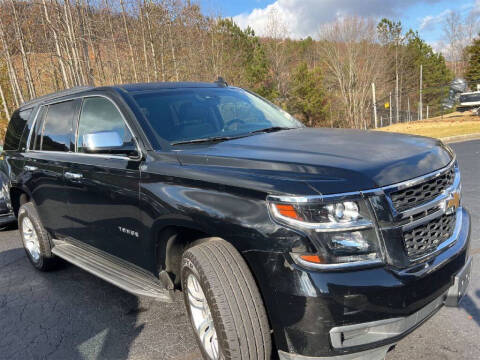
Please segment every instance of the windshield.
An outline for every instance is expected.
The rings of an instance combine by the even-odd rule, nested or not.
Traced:
[[[168,89],[159,91],[142,93],[132,96],[158,136],[166,140],[172,144],[194,140],[213,138],[222,138],[246,136],[253,132],[271,128],[293,128],[304,127],[301,123],[283,110],[259,97],[241,89],[235,88],[192,88],[188,89]]]

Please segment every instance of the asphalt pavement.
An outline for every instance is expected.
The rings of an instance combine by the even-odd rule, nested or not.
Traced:
[[[133,296],[74,266],[66,264],[54,272],[42,273],[35,270],[28,261],[20,242],[18,230],[6,230],[0,232],[0,359],[116,359],[182,359],[189,360],[201,358],[186,316],[181,294],[177,294],[175,303],[170,304],[159,303],[146,298]],[[472,213],[472,253],[474,257],[472,280],[469,291],[459,308],[443,308],[425,324],[400,342],[395,350],[388,354],[387,360],[413,359],[480,359],[480,141],[470,141],[451,145],[456,150],[462,173],[463,189],[463,203]]]

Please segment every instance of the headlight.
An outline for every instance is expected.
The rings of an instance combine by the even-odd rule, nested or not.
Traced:
[[[284,198],[269,197],[269,208],[273,218],[280,223],[306,231],[319,246],[319,251],[315,254],[308,254],[292,253],[293,260],[305,266],[312,266],[316,268],[337,268],[345,266],[372,264],[381,262],[378,237],[374,227],[374,220],[367,202],[359,195],[341,198],[329,197],[312,200],[306,198]]]

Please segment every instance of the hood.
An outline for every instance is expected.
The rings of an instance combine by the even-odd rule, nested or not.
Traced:
[[[383,132],[340,129],[323,129],[302,128],[298,129],[261,134],[214,144],[190,145],[177,148],[178,159],[183,166],[195,165],[219,168],[238,174],[246,172],[251,176],[267,177],[271,179],[306,182],[312,190],[324,194],[365,190],[393,184],[421,176],[446,166],[452,159],[452,153],[438,140],[422,137]]]

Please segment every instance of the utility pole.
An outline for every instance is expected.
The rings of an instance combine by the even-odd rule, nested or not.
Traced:
[[[407,122],[410,122],[411,120],[410,105],[410,100],[408,96],[407,99],[407,105],[408,109]]]
[[[389,97],[389,117],[390,125],[392,125],[392,92],[390,92]]]
[[[419,107],[419,120],[423,120],[423,103],[422,98],[423,80],[423,65],[420,65],[420,89],[419,94],[420,92]]]
[[[396,104],[396,123],[399,123],[399,79],[398,72],[398,68],[396,65],[396,86],[395,90]]]
[[[377,122],[377,113],[376,98],[375,85],[372,81],[372,91],[373,103],[373,107],[374,119],[375,127],[376,129],[378,125]]]

